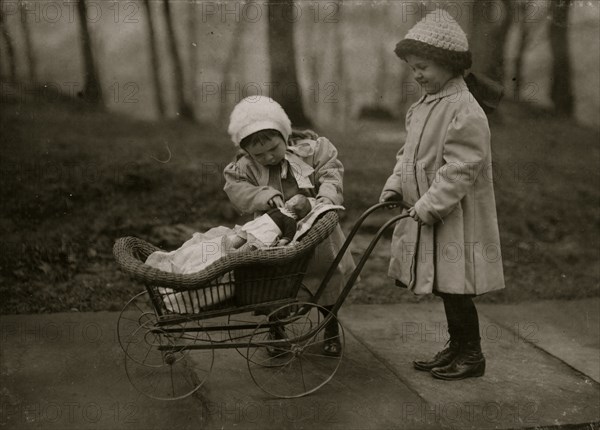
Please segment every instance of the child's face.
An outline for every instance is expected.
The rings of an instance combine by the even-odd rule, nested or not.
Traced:
[[[434,94],[440,91],[449,79],[453,77],[451,71],[430,60],[413,55],[407,55],[406,61],[412,69],[415,79],[424,90],[429,94]]]
[[[279,164],[284,158],[286,150],[286,144],[282,137],[278,136],[274,136],[262,144],[257,144],[246,147],[246,150],[255,161],[265,166],[270,166]]]

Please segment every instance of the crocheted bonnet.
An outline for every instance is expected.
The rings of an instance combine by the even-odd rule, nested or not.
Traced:
[[[449,13],[441,9],[437,9],[429,13],[409,30],[404,39],[396,45],[395,52],[399,57],[404,59],[410,54],[432,59],[450,66],[455,69],[460,70],[468,69],[471,65],[471,55],[466,34],[455,20],[451,17]]]
[[[291,122],[289,118],[283,109],[277,102],[270,98],[265,96],[251,96],[243,99],[235,106],[230,116],[230,120],[228,131],[235,146],[239,147],[241,141],[246,137],[261,130],[272,129],[280,132],[284,140],[287,141],[292,131]]]

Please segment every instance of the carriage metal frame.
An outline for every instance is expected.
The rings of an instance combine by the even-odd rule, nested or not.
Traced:
[[[317,303],[363,222],[372,214],[382,208],[409,208],[402,200],[376,204],[366,210],[354,224],[344,243],[330,265],[315,294],[311,294],[302,284],[304,274],[317,245],[332,233],[339,221],[337,211],[327,211],[296,244],[278,249],[268,249],[232,254],[218,260],[201,272],[185,275],[164,272],[143,264],[147,257],[158,248],[138,238],[128,237],[117,239],[113,249],[116,260],[123,270],[144,283],[145,290],[135,295],[123,308],[117,322],[118,341],[125,354],[125,370],[132,385],[145,396],[161,400],[178,400],[193,394],[207,381],[214,363],[214,351],[218,349],[236,349],[246,360],[251,377],[257,386],[270,395],[281,398],[296,398],[315,392],[331,380],[339,367],[344,352],[344,330],[336,315],[349,293],[377,243],[386,230],[400,220],[409,216],[405,211],[388,219],[376,232],[332,307],[327,309]],[[325,328],[332,319],[339,324],[340,355],[324,355],[321,348],[325,340]],[[234,298],[220,297],[227,287],[235,287]],[[182,299],[166,308],[175,293]],[[173,312],[173,307],[182,303],[187,307]],[[198,300],[207,305],[198,310]]]

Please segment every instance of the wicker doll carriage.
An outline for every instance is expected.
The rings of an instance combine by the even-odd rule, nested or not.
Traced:
[[[125,370],[130,381],[137,390],[149,397],[162,400],[176,400],[191,395],[204,384],[213,368],[215,349],[236,349],[246,360],[251,377],[258,387],[272,396],[283,398],[301,397],[317,390],[330,381],[339,367],[342,356],[323,356],[321,349],[326,340],[324,327],[334,318],[340,326],[339,339],[343,352],[344,330],[335,316],[353,285],[372,250],[385,229],[407,214],[399,215],[386,222],[371,242],[332,309],[328,310],[317,304],[318,300],[364,219],[376,209],[395,205],[389,202],[372,207],[357,221],[315,294],[311,295],[302,285],[303,277],[317,245],[332,233],[338,222],[338,213],[333,210],[324,213],[298,242],[290,246],[231,254],[218,260],[198,273],[185,275],[164,272],[144,264],[147,257],[158,248],[140,239],[129,237],[118,239],[112,249],[120,268],[145,285],[145,290],[134,296],[123,308],[117,323],[118,342],[125,353]],[[273,332],[281,334],[274,338]]]

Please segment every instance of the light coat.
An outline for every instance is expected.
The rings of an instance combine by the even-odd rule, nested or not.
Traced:
[[[343,205],[343,165],[337,158],[337,150],[328,139],[320,137],[316,140],[305,139],[294,142],[287,149],[286,158],[296,171],[309,180],[312,187],[307,189],[310,197],[326,197],[336,205]],[[236,161],[229,164],[224,170],[225,184],[224,189],[232,204],[242,213],[253,213],[255,217],[271,209],[268,203],[274,196],[281,196],[285,201],[293,196],[283,195],[283,187],[269,184],[269,168],[256,162],[246,153],[240,155]],[[303,283],[314,295],[331,262],[345,240],[345,236],[338,225],[331,235],[317,247],[308,267]],[[355,266],[349,250],[347,251],[319,301],[323,305],[333,304]]]
[[[410,218],[401,220],[396,226],[393,234],[390,266],[388,274],[417,294],[425,294],[435,292],[478,295],[504,288],[504,281],[492,175],[490,133],[486,116],[468,89],[461,76],[450,80],[439,93],[424,96],[410,107],[406,117],[407,138],[397,155],[397,162],[393,172],[384,186],[384,191],[398,192],[404,201],[414,206],[419,217],[423,222],[419,224]]]

